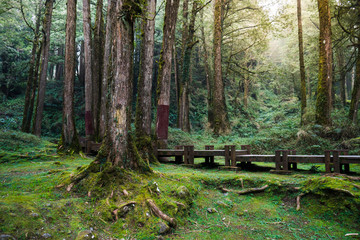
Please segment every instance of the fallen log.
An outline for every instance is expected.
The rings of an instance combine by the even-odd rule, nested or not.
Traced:
[[[176,228],[177,223],[175,218],[172,218],[167,215],[161,211],[151,199],[149,199],[148,198],[147,203],[153,213],[158,217],[159,217],[165,221],[168,222],[170,227]]]

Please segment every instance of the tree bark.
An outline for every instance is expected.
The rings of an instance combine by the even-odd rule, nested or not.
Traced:
[[[332,59],[331,36],[331,25],[330,10],[328,0],[318,0],[319,19],[320,25],[319,48],[319,75],[317,91],[316,108],[316,123],[322,125],[331,125],[331,107],[332,99],[331,101],[332,77]]]
[[[215,135],[218,135],[226,133],[229,131],[229,124],[228,117],[226,109],[225,95],[224,88],[224,83],[222,77],[222,44],[222,14],[223,0],[215,0],[214,17],[214,86],[217,86],[214,89],[213,101],[214,125],[214,131]]]
[[[301,89],[300,87],[301,107],[301,125],[303,125],[303,116],[305,113],[307,104],[306,99],[306,85],[305,68],[304,57],[303,36],[302,26],[301,5],[301,0],[297,0],[297,9],[298,27],[298,31],[299,51],[299,59],[300,75]]]
[[[109,89],[108,86],[109,80],[111,77],[111,63],[112,39],[113,25],[115,22],[114,16],[115,14],[114,10],[116,7],[116,0],[108,0],[108,5],[107,10],[105,40],[104,51],[103,68],[103,72],[101,84],[101,94],[100,113],[99,136],[99,140],[105,139],[104,138],[106,130],[107,114],[107,94]]]
[[[345,106],[346,104],[346,95],[345,93],[346,89],[345,85],[346,79],[346,73],[345,69],[344,58],[343,49],[341,48],[339,48],[337,54],[338,63],[339,67],[340,74],[339,78],[340,84],[340,97],[342,106]]]
[[[63,110],[62,127],[62,131],[61,140],[59,144],[59,150],[66,153],[79,152],[80,147],[75,125],[74,106],[74,81],[75,83],[76,53],[75,39],[76,37],[76,0],[68,0],[67,3],[66,35],[65,40],[65,60],[64,65],[65,71],[64,75]]]
[[[208,122],[210,126],[210,128],[214,128],[213,108],[213,102],[212,98],[213,94],[213,79],[209,64],[209,54],[207,50],[207,46],[205,34],[204,23],[201,26],[201,39],[203,46],[203,54],[204,66],[206,82],[207,92],[207,97],[208,117]],[[203,12],[201,12],[201,16],[202,22],[204,19]]]
[[[177,18],[177,14],[179,5],[179,0],[167,0],[165,10],[164,24],[163,31],[163,41],[161,53],[159,63],[159,69],[157,89],[158,100],[157,103],[157,109],[156,132],[157,138],[166,144],[168,136],[169,115],[170,93],[171,71],[171,64],[172,50],[175,39],[175,31]]]
[[[101,94],[101,87],[102,87],[101,83],[103,70],[104,50],[104,28],[103,11],[102,13],[103,5],[103,0],[97,0],[95,23],[94,33],[93,50],[92,67],[93,95],[92,104],[93,108],[94,138],[96,141],[100,140],[99,132],[100,118]]]
[[[83,21],[84,43],[84,48],[85,70],[85,130],[86,138],[93,138],[94,132],[94,121],[92,109],[93,94],[92,71],[91,47],[91,33],[90,4],[90,0],[83,0]]]
[[[109,114],[106,138],[103,144],[102,148],[108,148],[107,161],[118,167],[138,169],[142,167],[141,159],[137,156],[134,150],[134,145],[130,135],[132,86],[132,75],[133,59],[134,41],[133,28],[134,16],[139,14],[141,10],[137,9],[139,2],[127,0],[117,0],[116,5],[116,16],[123,16],[120,18],[116,18],[115,28],[113,32],[114,54],[112,65],[114,73],[110,88]]]
[[[36,59],[39,42],[40,27],[41,11],[41,1],[39,1],[39,5],[37,7],[37,11],[35,27],[34,35],[33,44],[31,55],[31,59],[29,65],[29,71],[26,90],[25,97],[25,101],[23,115],[21,130],[24,132],[29,133],[30,131],[31,121],[33,113],[33,107],[31,107],[32,91],[32,90],[36,84],[37,79],[34,78],[35,73],[36,69],[35,70],[36,64]]]
[[[153,68],[154,46],[155,21],[156,7],[156,0],[147,0],[146,3],[145,17],[142,22],[142,45],[140,59],[140,73],[138,81],[138,92],[137,96],[136,117],[135,123],[136,131],[136,135],[138,139],[150,138],[151,130],[151,96],[153,76]]]
[[[197,1],[193,1],[191,14],[190,21],[188,20],[187,3],[185,7],[185,0],[184,3],[183,15],[184,19],[183,30],[183,35],[182,39],[183,43],[182,58],[182,77],[180,83],[180,91],[178,104],[179,108],[179,128],[186,132],[190,132],[191,129],[189,115],[189,108],[190,104],[189,93],[190,80],[191,76],[190,77],[191,60],[192,50],[196,42],[194,40],[195,28],[195,24],[196,16],[198,12],[197,6]]]
[[[354,84],[353,88],[352,95],[349,112],[349,119],[355,124],[357,120],[358,111],[359,109],[360,89],[360,40],[358,40],[358,46],[357,44],[358,53],[356,63],[356,68]]]
[[[43,30],[43,39],[42,56],[41,71],[38,91],[38,95],[35,120],[33,127],[33,131],[36,136],[41,136],[41,127],[43,115],[44,106],[47,75],[48,63],[49,58],[50,40],[50,32],[52,19],[53,5],[54,0],[46,0],[45,7],[45,14]]]

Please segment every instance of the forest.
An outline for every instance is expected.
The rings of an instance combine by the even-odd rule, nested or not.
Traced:
[[[360,2],[353,0],[144,0],[9,0],[0,2],[0,196],[0,239],[352,239],[360,236],[360,59]]]

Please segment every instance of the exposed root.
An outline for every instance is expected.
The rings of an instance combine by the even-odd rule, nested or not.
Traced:
[[[75,183],[73,182],[69,184],[66,189],[69,193],[70,192]]]
[[[176,228],[177,223],[175,218],[172,218],[162,212],[150,198],[149,200],[148,198],[147,203],[153,213],[158,217],[159,217],[169,223],[170,227]]]
[[[236,193],[240,195],[245,195],[250,193],[254,193],[263,192],[263,191],[270,186],[267,185],[262,186],[264,187],[257,188],[253,188],[245,189],[240,191],[230,190],[232,189],[221,188],[219,189],[223,192],[231,192]]]
[[[301,197],[305,195],[305,193],[302,193],[298,195],[296,199],[296,201],[297,205],[296,210],[299,211],[301,207],[300,202]]]
[[[125,206],[126,207],[130,205],[134,205],[137,203],[134,201],[129,201],[131,202],[126,202],[128,203],[123,204],[113,211],[112,212],[115,217],[116,222],[117,221],[120,215],[121,218],[122,217],[126,215],[128,213],[129,209],[125,210]]]

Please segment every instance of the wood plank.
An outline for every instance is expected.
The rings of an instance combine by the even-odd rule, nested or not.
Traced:
[[[240,156],[236,156],[236,161],[245,162],[251,161],[252,162],[275,162],[275,155],[242,155]]]

